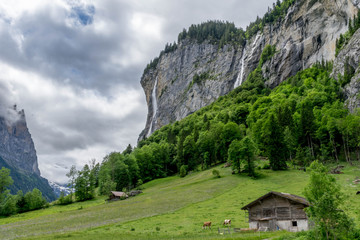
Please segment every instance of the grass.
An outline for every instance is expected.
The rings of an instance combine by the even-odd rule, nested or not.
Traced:
[[[124,201],[105,203],[104,198],[99,198],[95,200],[66,206],[53,206],[47,209],[21,214],[8,218],[0,219],[0,238],[11,239],[19,238],[34,239],[139,239],[259,239],[279,237],[287,233],[282,232],[266,233],[246,233],[226,235],[217,234],[217,228],[222,226],[222,220],[230,218],[232,222],[232,227],[248,227],[245,218],[245,214],[241,207],[270,191],[288,192],[293,194],[302,195],[303,190],[308,181],[308,174],[302,171],[292,170],[274,172],[270,170],[261,170],[261,179],[254,180],[244,175],[231,175],[231,169],[216,167],[220,172],[221,178],[215,178],[212,174],[212,169],[206,171],[194,173],[181,179],[176,176],[157,180],[144,184],[144,193]],[[355,166],[347,166],[344,170],[344,174],[335,175],[348,197],[344,209],[355,221],[358,227],[360,222],[360,198],[354,194],[360,188],[352,182],[360,173],[359,164]],[[203,221],[212,221],[212,230],[205,230],[201,229]],[[83,209],[78,210],[82,205]]]

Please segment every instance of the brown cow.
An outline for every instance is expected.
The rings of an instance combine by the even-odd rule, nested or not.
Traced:
[[[208,222],[204,222],[203,226],[203,230],[205,227],[205,230],[207,226],[208,227],[211,229],[211,222],[210,221]]]

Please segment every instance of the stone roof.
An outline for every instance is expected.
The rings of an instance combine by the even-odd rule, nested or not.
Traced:
[[[245,210],[256,204],[260,201],[269,197],[272,195],[274,195],[288,199],[292,201],[297,202],[306,206],[310,206],[308,201],[304,198],[293,194],[278,192],[276,192],[272,191],[268,193],[250,203],[240,209]]]

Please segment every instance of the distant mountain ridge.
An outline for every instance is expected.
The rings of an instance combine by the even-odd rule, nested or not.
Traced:
[[[56,197],[47,180],[41,177],[40,174],[35,147],[30,133],[27,127],[24,110],[17,111],[16,105],[12,108],[7,109],[16,118],[10,119],[5,116],[0,116],[0,168],[5,167],[11,170],[11,176],[15,182],[10,188],[12,193],[16,194],[17,190],[21,190],[25,193],[32,190],[33,188],[37,188],[42,192],[44,197],[49,201],[55,200]]]
[[[139,136],[139,141],[149,136],[156,130],[168,124],[182,119],[192,113],[212,103],[221,96],[225,95],[243,83],[251,73],[257,68],[262,52],[267,45],[275,46],[276,52],[272,58],[262,66],[261,73],[266,80],[265,84],[271,88],[275,87],[288,78],[295,75],[298,71],[308,68],[316,62],[335,60],[336,39],[348,30],[348,22],[357,14],[360,1],[356,0],[340,0],[336,1],[330,0],[296,0],[291,2],[285,14],[277,19],[270,23],[260,21],[263,30],[249,30],[252,34],[239,44],[215,42],[211,38],[206,41],[200,42],[191,38],[190,28],[179,35],[179,40],[176,46],[172,45],[168,46],[155,61],[151,62],[151,68],[147,67],[141,79],[141,84],[144,90],[148,107],[148,114],[145,128]],[[352,88],[347,91],[355,95],[359,90],[358,83],[352,82]],[[185,33],[188,37],[183,37]]]

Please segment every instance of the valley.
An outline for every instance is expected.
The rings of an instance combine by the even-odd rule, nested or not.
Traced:
[[[117,238],[134,239],[227,239],[229,236],[218,235],[217,228],[222,226],[222,221],[227,218],[232,219],[232,227],[247,228],[248,225],[245,220],[245,212],[241,210],[243,206],[269,191],[286,192],[302,196],[304,188],[308,181],[308,176],[306,172],[297,170],[279,171],[263,170],[259,171],[261,177],[255,180],[243,175],[233,175],[230,168],[224,168],[216,167],[220,172],[221,178],[215,178],[212,174],[212,169],[200,172],[194,172],[183,178],[176,176],[154,180],[143,185],[143,193],[135,197],[122,201],[106,203],[104,197],[99,197],[94,200],[83,202],[79,202],[66,206],[52,206],[48,209],[44,209],[0,219],[0,231],[5,239],[94,239],[113,239]],[[359,164],[345,167],[344,174],[335,175],[348,197],[344,209],[355,221],[358,228],[360,224],[360,197],[355,194],[359,187],[352,182],[360,174]],[[205,230],[201,229],[203,221],[213,221],[212,230]],[[274,237],[289,234],[284,232],[276,232],[274,233],[260,233],[265,238],[270,236]],[[231,239],[249,239],[250,235],[232,234]],[[260,167],[262,162],[258,162]]]

